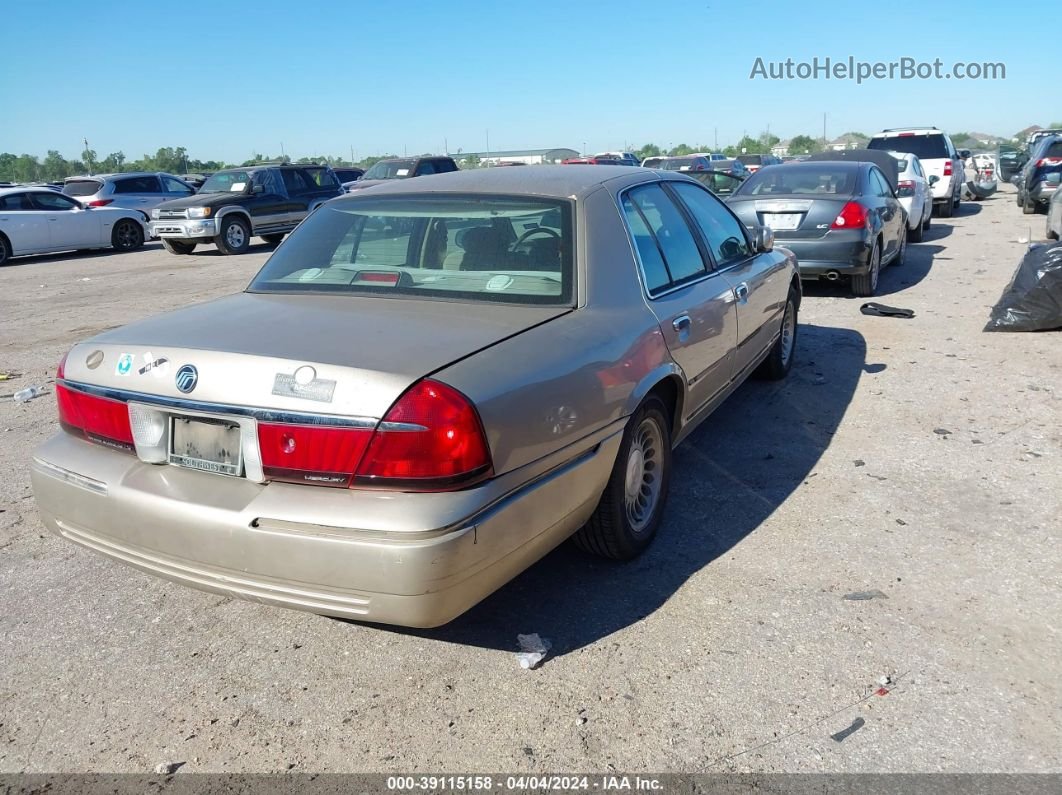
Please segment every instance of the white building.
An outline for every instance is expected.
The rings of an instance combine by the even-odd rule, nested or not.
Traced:
[[[449,153],[462,169],[474,163],[484,166],[492,166],[504,162],[511,163],[515,162],[529,165],[548,164],[560,164],[564,159],[579,157],[579,152],[573,149],[563,148],[554,148],[550,149],[516,150],[481,152],[469,152]]]

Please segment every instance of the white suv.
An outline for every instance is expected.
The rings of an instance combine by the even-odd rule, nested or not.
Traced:
[[[960,204],[964,172],[963,162],[949,137],[936,127],[887,129],[873,136],[867,145],[867,149],[909,153],[918,157],[927,177],[932,183],[933,206],[941,217],[950,217]]]

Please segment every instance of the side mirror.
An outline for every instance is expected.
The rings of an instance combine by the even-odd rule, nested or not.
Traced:
[[[265,194],[265,186],[260,184],[253,184],[251,192],[253,194]]]
[[[757,253],[764,253],[773,250],[775,239],[774,232],[768,227],[757,225],[751,228],[753,245],[754,249]]]
[[[940,181],[940,177],[937,175],[930,175],[928,179],[929,185],[932,186]]]

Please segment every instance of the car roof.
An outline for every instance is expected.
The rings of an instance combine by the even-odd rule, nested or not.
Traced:
[[[36,186],[26,186],[20,187],[17,186],[13,187],[0,187],[0,196],[10,195],[16,193],[43,193],[55,195],[57,192],[51,188]]]
[[[161,175],[172,176],[177,176],[168,172],[154,171],[132,171],[130,172],[124,172],[100,174],[88,175],[78,175],[65,178],[64,182],[94,180],[103,180],[115,178],[146,176],[157,176]]]
[[[485,193],[515,195],[530,195],[558,198],[584,198],[606,184],[613,190],[652,180],[676,178],[677,172],[661,172],[641,168],[604,169],[599,165],[538,165],[524,169],[502,168],[479,168],[419,177],[415,179],[387,181],[372,187],[370,192],[358,192],[349,196],[377,196],[436,192],[459,193]],[[341,197],[334,201],[342,202],[348,199]]]

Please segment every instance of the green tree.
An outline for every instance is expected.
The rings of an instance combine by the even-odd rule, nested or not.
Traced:
[[[643,160],[649,157],[656,157],[661,155],[662,151],[660,147],[653,143],[647,143],[637,150],[635,153],[639,160]]]
[[[678,146],[674,147],[668,152],[668,156],[675,157],[679,157],[691,154],[694,152],[699,151],[685,143],[680,143]]]
[[[18,157],[15,163],[13,176],[15,182],[28,182],[42,179],[42,169],[37,157],[25,154]]]
[[[769,146],[766,146],[760,139],[756,139],[746,135],[733,147],[735,154],[760,154],[769,153]]]
[[[41,167],[42,178],[47,181],[56,181],[64,179],[71,174],[72,168],[70,163],[56,150],[49,150]]]
[[[87,172],[91,174],[96,172],[98,164],[97,158],[97,154],[93,149],[85,148],[82,153],[82,160],[86,167]]]
[[[811,154],[822,151],[822,145],[821,140],[807,135],[798,135],[789,140],[788,150],[790,155]]]

